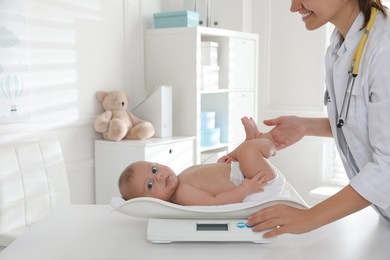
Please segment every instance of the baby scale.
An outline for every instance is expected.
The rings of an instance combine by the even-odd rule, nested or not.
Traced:
[[[270,243],[274,242],[276,238],[268,239],[263,238],[264,232],[253,232],[250,227],[246,226],[247,218],[253,213],[263,208],[278,204],[283,204],[299,208],[307,208],[308,206],[298,194],[292,186],[286,183],[283,193],[279,195],[265,199],[254,201],[217,206],[182,206],[154,198],[144,197],[137,198],[125,201],[121,198],[113,198],[111,204],[114,208],[114,210],[130,216],[148,219],[147,232],[146,239],[153,243],[194,242],[239,242]]]

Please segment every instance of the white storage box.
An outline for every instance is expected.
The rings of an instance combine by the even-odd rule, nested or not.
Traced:
[[[216,112],[207,112],[203,111],[202,113],[201,111],[201,129],[210,129],[215,128],[215,116]]]
[[[201,64],[203,65],[214,66],[218,66],[218,43],[216,42],[206,41],[208,42],[202,42],[201,45]]]
[[[201,89],[203,90],[207,90],[218,89],[219,87],[219,67],[217,66],[202,66],[202,82]]]

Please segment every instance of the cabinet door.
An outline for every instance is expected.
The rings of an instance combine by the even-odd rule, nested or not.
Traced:
[[[251,89],[255,88],[256,76],[256,44],[254,40],[249,39],[235,38],[231,38],[229,46],[229,62],[230,66],[229,77],[230,78],[229,87],[231,89]]]
[[[252,31],[252,26],[251,22],[252,18],[252,0],[195,0],[196,4],[196,10],[199,14],[200,25],[205,26],[211,27],[231,30],[238,31],[244,31],[248,32]]]
[[[233,92],[229,94],[229,120],[230,124],[228,136],[229,136],[229,143],[238,143],[242,142],[245,138],[245,133],[244,128],[241,122],[241,118],[245,116],[254,118],[256,121],[255,100],[255,91],[241,91],[239,92]]]
[[[221,28],[226,29],[238,31],[243,31],[242,23],[243,15],[242,11],[243,9],[243,0],[210,0],[209,17],[209,27]]]
[[[199,13],[199,25],[209,27],[209,8],[208,1],[206,0],[194,0],[195,2],[195,11]],[[185,1],[187,0],[183,0]]]

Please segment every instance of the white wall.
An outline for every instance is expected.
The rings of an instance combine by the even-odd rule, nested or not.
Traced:
[[[145,88],[144,69],[144,30],[153,28],[153,13],[168,11],[174,11],[186,9],[189,2],[181,0],[167,0],[153,1],[131,0],[123,0],[124,4],[124,14],[125,54],[126,72],[125,74],[127,86],[129,86],[128,91],[132,101],[130,102],[129,109],[133,108],[141,102],[148,96],[148,94]]]
[[[123,0],[85,0],[81,1],[73,0],[62,1],[44,0],[26,0],[25,8],[28,50],[24,58],[27,65],[28,87],[31,104],[30,116],[29,120],[19,123],[9,124],[0,124],[0,144],[45,138],[56,138],[60,140],[69,177],[72,203],[93,203],[94,199],[94,147],[93,140],[100,137],[93,129],[93,122],[97,114],[101,112],[100,106],[95,97],[96,91],[100,90],[125,89],[130,87],[126,85],[125,78]],[[6,19],[17,20],[19,16],[8,14]]]
[[[131,95],[130,110],[146,97],[144,86],[143,34],[145,29],[152,28],[152,14],[159,11],[182,8],[182,1],[102,0],[17,0],[24,9],[22,15],[13,13],[7,6],[16,4],[15,0],[2,0],[0,7],[2,18],[12,23],[22,21],[27,31],[23,64],[15,70],[25,70],[27,74],[27,86],[30,102],[30,111],[27,119],[17,123],[4,123],[0,121],[0,144],[20,142],[45,138],[55,138],[60,140],[69,177],[72,203],[94,203],[94,140],[102,137],[93,130],[93,123],[97,115],[103,111],[95,96],[97,91],[121,89],[126,91]],[[0,73],[4,72],[2,67]]]
[[[325,29],[323,28],[313,31],[307,31],[300,15],[289,11],[291,0],[254,0],[253,5],[253,32],[260,34],[259,75],[259,126],[264,119],[273,118],[282,115],[294,115],[314,117],[323,117],[327,114],[323,103],[324,85],[324,58],[326,46],[325,41]],[[318,200],[308,196],[311,190],[323,184],[323,174],[328,168],[324,159],[328,152],[330,138],[305,138],[300,142],[279,152],[271,161],[286,175],[287,180],[293,185],[308,203],[315,204]],[[267,127],[261,125],[262,131],[268,131]]]

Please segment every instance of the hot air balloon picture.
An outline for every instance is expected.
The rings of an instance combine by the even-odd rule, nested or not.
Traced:
[[[29,114],[26,110],[26,106],[29,102],[26,99],[26,91],[25,84],[22,78],[15,74],[0,74],[0,123],[9,122],[16,122],[25,121]]]
[[[13,74],[9,74],[6,76],[1,78],[0,82],[0,86],[1,96],[6,100],[7,100],[10,105],[9,108],[9,112],[12,113],[17,113],[18,109],[18,102],[22,95],[23,94],[24,86],[23,80],[18,77],[17,75]]]
[[[29,121],[30,117],[30,97],[28,89],[28,62],[26,53],[28,52],[25,16],[26,14],[25,8],[26,4],[24,0],[19,1],[9,0],[0,0],[0,8],[6,15],[0,15],[0,124]]]

